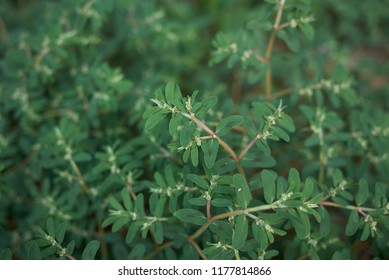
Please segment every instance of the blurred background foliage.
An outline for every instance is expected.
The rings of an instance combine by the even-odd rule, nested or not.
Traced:
[[[152,135],[144,131],[141,116],[155,90],[171,80],[176,81],[184,94],[198,89],[201,96],[217,95],[228,114],[247,101],[264,99],[264,70],[249,67],[245,69],[232,62],[229,67],[215,60],[215,39],[216,35],[244,41],[255,37],[253,44],[263,51],[268,39],[266,29],[255,29],[249,22],[268,15],[273,22],[272,6],[265,1],[245,0],[188,0],[184,1],[162,0],[115,0],[111,1],[89,0],[2,0],[0,5],[0,250],[10,247],[14,259],[28,259],[33,247],[30,242],[36,234],[36,226],[43,226],[49,216],[69,223],[68,240],[76,240],[76,254],[91,238],[103,241],[99,258],[127,258],[132,248],[126,246],[123,236],[106,231],[100,226],[107,213],[106,196],[121,189],[128,180],[143,180],[149,178],[170,159],[164,147],[169,143],[169,136],[161,130]],[[385,144],[389,135],[388,99],[389,47],[389,1],[370,0],[312,1],[313,26],[315,34],[312,40],[300,40],[299,51],[291,51],[282,40],[277,40],[273,57],[273,92],[292,87],[306,87],[326,78],[341,82],[349,76],[358,97],[350,101],[355,107],[352,111],[341,107],[336,109],[351,130],[363,131],[354,137],[361,145],[346,164],[339,164],[351,180],[363,177],[372,182],[388,182],[389,145]],[[306,151],[302,145],[307,135],[295,135],[292,141],[293,145],[275,144],[276,171],[285,176],[293,165],[308,176],[313,174],[309,167],[313,152]],[[117,150],[124,157],[114,166],[120,169],[119,179],[94,172],[98,163],[103,171],[106,159],[103,155]],[[374,247],[367,243],[352,243],[362,248],[353,258],[389,258],[388,250],[376,251],[389,246]],[[287,111],[299,126],[308,126],[292,95]],[[297,258],[287,249],[280,258]],[[146,187],[140,182],[135,192],[140,192]],[[230,107],[230,97],[235,103],[235,109]],[[363,149],[363,141],[367,141],[368,149]]]

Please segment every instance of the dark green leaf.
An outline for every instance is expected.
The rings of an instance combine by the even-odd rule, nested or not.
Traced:
[[[216,135],[219,136],[223,136],[229,132],[233,126],[238,126],[242,124],[243,122],[243,117],[238,115],[233,115],[235,116],[230,116],[223,119],[218,125],[216,129]]]
[[[235,186],[236,193],[238,202],[241,207],[245,209],[248,205],[250,203],[251,197],[250,191],[248,186],[244,178],[239,174],[235,174],[233,177],[233,182]]]
[[[232,206],[232,202],[230,200],[221,198],[216,198],[211,201],[211,205],[217,207],[228,207]]]
[[[203,142],[201,146],[202,150],[204,154],[204,159],[206,167],[210,169],[212,168],[215,162],[217,156],[219,145],[219,144],[218,140],[214,139],[211,139],[211,140]]]
[[[261,174],[262,181],[264,193],[265,201],[270,204],[271,203],[272,203],[275,197],[275,182],[277,175],[273,172],[267,170],[263,170]]]
[[[207,219],[203,213],[197,210],[193,209],[179,209],[175,214],[176,217],[182,221],[187,222],[198,225],[202,225],[207,222]]]
[[[188,174],[187,176],[187,180],[188,179],[194,183],[199,187],[202,189],[207,190],[209,185],[208,184],[206,181],[206,180],[199,176],[194,174]]]
[[[359,225],[359,217],[357,211],[351,211],[349,217],[348,222],[346,227],[346,231],[345,231],[347,236],[351,236],[351,235],[355,234],[358,229]]]
[[[12,251],[8,248],[5,249],[0,252],[0,260],[12,260]]]
[[[97,252],[100,246],[100,242],[101,241],[93,240],[89,242],[85,248],[82,254],[82,260],[94,260]]]
[[[132,249],[128,257],[129,260],[142,260],[145,254],[146,249],[144,244],[136,244]]]
[[[363,205],[367,200],[369,196],[369,189],[367,181],[363,179],[360,179],[359,184],[359,188],[355,198],[356,200],[356,204],[359,206]]]
[[[232,246],[236,249],[240,250],[239,249],[243,247],[246,241],[248,233],[248,223],[247,219],[245,215],[240,215],[233,218],[235,219],[235,223],[232,240]]]

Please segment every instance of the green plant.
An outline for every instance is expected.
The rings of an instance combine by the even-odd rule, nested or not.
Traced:
[[[5,1],[0,5],[1,11],[21,11],[0,14],[1,42],[0,133],[0,258],[42,259],[274,259],[335,259],[388,258],[389,230],[388,175],[389,166],[387,84],[371,85],[363,77],[380,78],[389,68],[368,55],[352,64],[346,58],[353,55],[353,42],[362,36],[353,26],[341,20],[342,30],[336,33],[331,26],[316,24],[331,15],[336,19],[344,13],[355,20],[346,3],[312,3],[308,0],[269,0],[262,2],[236,1],[179,1],[86,1],[73,0],[52,5],[50,1],[38,1],[28,5],[22,1]],[[368,47],[380,47],[380,35],[388,23],[383,12],[380,17],[362,28],[373,30]],[[373,5],[360,13],[382,10],[382,5],[375,1]],[[213,50],[200,40],[199,34],[212,39]],[[233,9],[237,16],[232,19],[226,16]],[[214,28],[227,30],[214,35]],[[209,59],[210,69],[203,65]],[[189,94],[191,88],[201,89]]]

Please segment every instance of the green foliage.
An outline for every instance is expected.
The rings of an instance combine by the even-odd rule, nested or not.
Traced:
[[[355,6],[349,1],[272,0],[264,1],[126,1],[65,0],[57,1],[7,1],[0,2],[0,238],[0,259],[336,259],[389,258],[389,216],[388,185],[389,155],[388,74],[387,53],[389,23],[385,3],[375,0]]]

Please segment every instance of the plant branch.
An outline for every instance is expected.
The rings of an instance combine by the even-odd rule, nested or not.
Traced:
[[[333,202],[327,201],[321,201],[319,204],[324,206],[340,208],[351,210],[353,210],[357,211],[363,215],[362,212],[368,212],[375,211],[378,209],[362,207],[350,205],[341,205]]]

